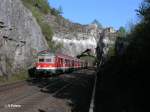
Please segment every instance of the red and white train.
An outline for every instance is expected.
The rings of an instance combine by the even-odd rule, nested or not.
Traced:
[[[36,69],[37,73],[41,75],[45,75],[52,76],[54,74],[61,73],[63,72],[70,71],[86,67],[87,65],[85,61],[83,60],[78,59],[64,54],[58,53],[54,53],[47,50],[45,50],[38,53],[38,59],[36,65]]]

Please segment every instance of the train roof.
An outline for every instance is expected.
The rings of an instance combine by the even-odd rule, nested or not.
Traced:
[[[84,60],[79,59],[75,57],[69,56],[65,54],[60,53],[56,53],[56,56],[61,57],[63,58],[72,60],[77,61],[83,61],[84,63]]]
[[[39,52],[38,51],[38,56],[53,56],[54,55],[58,57],[62,57],[63,58],[72,60],[77,61],[83,61],[85,60],[81,60],[75,57],[69,56],[60,52],[57,52],[55,53],[49,50],[44,50]]]
[[[49,50],[45,50],[38,52],[37,56],[38,55],[39,56],[50,56],[55,55],[54,52],[50,52]]]

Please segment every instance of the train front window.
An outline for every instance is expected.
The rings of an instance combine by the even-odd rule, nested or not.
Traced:
[[[44,58],[39,58],[39,62],[44,62]]]

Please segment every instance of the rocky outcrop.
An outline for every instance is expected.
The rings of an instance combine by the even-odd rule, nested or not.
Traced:
[[[61,16],[57,17],[54,16],[49,14],[45,16],[45,21],[50,24],[54,31],[54,35],[52,40],[57,44],[60,44],[64,46],[61,48],[61,52],[72,56],[76,56],[80,54],[87,49],[90,49],[95,50],[95,49],[97,46],[97,42],[99,38],[99,33],[103,30],[96,27],[98,26],[96,24],[82,25],[78,23],[74,23],[66,19]]]
[[[108,52],[110,48],[115,46],[116,39],[117,35],[117,32],[111,27],[105,29],[100,33],[100,37],[98,42],[97,43],[97,51],[96,49],[98,61],[99,63],[98,62],[99,65],[106,62],[108,58]]]
[[[25,8],[20,0],[1,0],[0,7],[0,20],[1,24],[0,31],[0,75],[9,74],[16,71],[16,70],[20,70],[20,69],[29,67],[33,63],[34,55],[35,52],[40,50],[47,49],[47,43],[45,39],[44,40],[43,35],[40,28],[32,14],[27,8]]]
[[[56,33],[53,37],[53,41],[57,43],[57,44],[59,43],[63,44],[63,48],[60,50],[64,53],[72,56],[76,56],[80,54],[87,49],[91,49],[91,50],[95,51],[95,49],[97,46],[97,42],[96,38],[97,39],[99,35],[97,29],[91,29],[89,33],[85,32],[75,32],[63,33],[59,32],[61,33]]]
[[[0,75],[6,75],[31,66],[36,58],[35,57],[36,52],[43,50],[48,48],[47,42],[43,36],[41,29],[35,18],[32,14],[30,10],[29,10],[22,4],[21,0],[1,0],[0,9]],[[101,49],[97,51],[107,52],[107,41],[109,41],[109,42],[109,46],[112,41],[110,41],[112,38],[113,37],[108,34],[110,33],[103,33],[108,31],[109,30],[112,32],[114,31],[112,29],[99,29],[96,24],[84,25],[82,25],[78,23],[74,23],[70,21],[59,15],[60,16],[55,16],[51,14],[46,14],[43,20],[47,23],[52,27],[54,34],[52,40],[53,41],[57,44],[62,44],[61,52],[75,57],[75,56],[79,55],[84,51],[87,49],[91,49],[94,51],[97,46]],[[104,47],[100,48],[102,47],[104,43],[105,47],[104,49]]]

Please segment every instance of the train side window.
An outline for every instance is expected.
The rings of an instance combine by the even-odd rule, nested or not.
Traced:
[[[58,64],[62,63],[61,62],[59,56],[57,59]]]
[[[74,61],[72,61],[72,66],[74,66]]]
[[[63,64],[63,60],[64,59],[60,58],[60,64]]]
[[[69,60],[65,59],[65,65],[68,65],[68,61]]]
[[[70,67],[70,60],[68,60],[68,64]]]
[[[52,61],[51,58],[47,58],[46,61],[47,62],[51,62]]]

